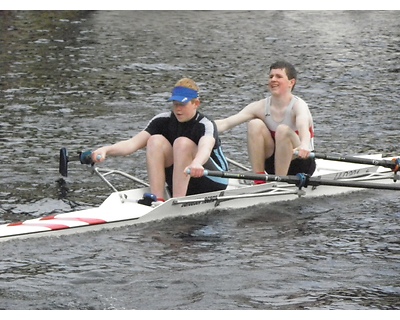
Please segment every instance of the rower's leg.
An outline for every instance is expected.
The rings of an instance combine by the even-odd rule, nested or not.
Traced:
[[[173,150],[174,159],[173,180],[173,197],[181,197],[186,196],[188,186],[190,178],[190,176],[184,172],[185,168],[191,164],[197,152],[197,145],[191,140],[185,137],[179,137],[174,141]]]
[[[270,132],[263,121],[259,119],[254,119],[248,122],[247,142],[249,157],[253,172],[257,173],[264,172],[265,168],[265,159],[271,157],[274,151],[274,140],[273,140]]]
[[[160,135],[152,135],[149,139],[147,143],[146,149],[147,161],[147,167],[150,186],[151,192],[157,196],[157,198],[164,198],[165,182],[166,184],[165,168],[170,167],[173,163],[173,156],[172,147],[168,140],[164,136]]]
[[[294,148],[300,145],[300,141],[298,136],[289,126],[285,125],[279,125],[276,131],[275,136],[276,149],[275,150],[275,174],[278,175],[283,176],[287,175],[291,161],[294,158],[293,153]]]

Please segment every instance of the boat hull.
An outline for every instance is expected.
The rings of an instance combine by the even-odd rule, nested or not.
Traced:
[[[253,185],[248,181],[243,181],[231,179],[227,190],[196,195],[179,198],[171,198],[160,205],[153,207],[140,204],[136,201],[142,198],[143,194],[150,191],[148,187],[122,191],[113,192],[99,207],[65,213],[13,223],[5,224],[0,226],[0,241],[22,238],[45,236],[55,236],[70,233],[83,232],[108,228],[113,228],[164,219],[168,219],[208,212],[217,209],[238,209],[284,201],[294,201],[300,197],[314,197],[329,196],[363,190],[359,188],[336,186],[323,186],[309,187],[300,189],[294,185],[280,182],[270,182],[259,185]],[[317,164],[317,170],[313,176],[328,178],[333,180],[354,179],[381,172],[385,173],[389,169],[368,165],[336,163],[336,161],[320,160]],[[386,178],[384,183],[395,183],[391,180]],[[382,183],[382,178],[374,180]]]

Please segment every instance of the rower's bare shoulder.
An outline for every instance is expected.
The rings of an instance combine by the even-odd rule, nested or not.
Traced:
[[[244,112],[248,112],[253,114],[257,114],[261,112],[263,113],[265,105],[265,99],[260,99],[262,100],[255,101],[247,105],[242,111]]]
[[[309,108],[307,103],[302,99],[298,97],[297,98],[297,99],[293,107],[294,111],[299,110],[297,111],[304,110],[308,110]]]

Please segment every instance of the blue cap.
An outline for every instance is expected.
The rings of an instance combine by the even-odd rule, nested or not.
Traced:
[[[177,86],[179,87],[174,87],[174,88],[172,92],[172,96],[167,100],[170,101],[177,101],[181,103],[187,103],[191,101],[191,100],[199,97],[198,92],[198,91],[185,87]]]

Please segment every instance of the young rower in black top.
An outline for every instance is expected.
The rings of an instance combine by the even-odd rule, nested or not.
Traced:
[[[199,89],[195,82],[188,78],[183,78],[177,82],[172,91],[172,95],[169,99],[172,103],[172,111],[165,112],[155,116],[150,120],[145,129],[129,139],[118,142],[112,145],[104,146],[92,152],[92,161],[97,162],[103,162],[107,156],[125,156],[133,153],[142,148],[146,148],[147,168],[151,192],[155,195],[158,201],[164,201],[164,190],[166,185],[171,196],[176,197],[227,189],[228,179],[223,178],[203,176],[204,169],[228,171],[228,163],[223,153],[215,122],[198,111],[200,104]]]

